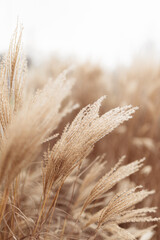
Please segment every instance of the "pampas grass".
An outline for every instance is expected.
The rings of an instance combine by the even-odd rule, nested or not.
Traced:
[[[127,125],[120,125],[132,118],[136,111],[140,112],[136,106],[139,105],[137,100],[131,105],[115,106],[121,97],[115,97],[112,84],[105,83],[104,79],[105,75],[100,68],[95,68],[92,74],[88,75],[87,71],[92,71],[88,65],[76,68],[74,76],[71,70],[64,70],[61,66],[62,73],[56,78],[45,83],[37,73],[32,74],[32,83],[26,79],[26,61],[22,51],[21,41],[22,35],[22,26],[17,26],[12,38],[8,52],[1,63],[0,78],[0,122],[1,126],[0,139],[0,181],[1,185],[0,196],[0,239],[122,239],[151,239],[156,231],[156,226],[152,223],[159,221],[158,217],[151,215],[156,212],[156,207],[140,203],[145,199],[151,199],[154,190],[146,190],[141,186],[136,186],[133,175],[141,169],[145,173],[143,153],[140,159],[127,164],[123,162],[125,157],[118,158],[117,146],[122,147],[121,135],[125,134],[125,145],[122,149],[128,154],[132,145],[139,145],[138,140],[133,135],[133,129],[138,129],[133,120]],[[105,95],[107,88],[114,95],[110,102],[111,107],[109,111],[105,111],[106,105],[102,109],[102,114],[99,113],[102,102],[106,102]],[[140,143],[151,151],[155,149],[151,138],[144,138]],[[111,139],[113,147],[108,149],[105,135],[109,134],[115,133]],[[123,103],[126,95],[126,102],[133,102],[127,94],[130,90],[125,90],[120,82],[123,92]],[[107,163],[106,156],[101,152],[105,145],[103,153],[110,154],[111,159]],[[93,92],[90,87],[90,78],[96,79],[92,85]],[[146,222],[151,224],[146,226],[138,225],[138,223]],[[85,98],[79,84],[86,90]],[[111,162],[115,162],[115,166],[110,170]],[[79,112],[77,103],[80,103],[82,108]],[[66,124],[66,114],[70,123]],[[145,123],[139,129],[145,128]],[[65,124],[64,130],[60,131]],[[43,74],[48,78],[47,73]],[[79,78],[83,77],[80,83]],[[156,115],[154,121],[157,121]],[[98,140],[99,144],[95,145]],[[73,79],[77,79],[78,83]],[[149,92],[149,96],[153,95]],[[112,139],[116,137],[116,141]]]

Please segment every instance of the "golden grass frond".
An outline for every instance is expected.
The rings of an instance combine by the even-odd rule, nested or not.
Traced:
[[[1,134],[1,139],[3,135],[2,130],[5,132],[7,126],[11,121],[14,112],[15,112],[21,107],[23,99],[23,89],[25,76],[27,68],[26,58],[25,57],[22,52],[22,45],[21,41],[22,35],[22,26],[20,26],[20,31],[18,28],[18,24],[16,28],[11,40],[8,52],[4,58],[3,59],[0,65],[0,112]],[[19,30],[19,35],[18,33]]]
[[[101,195],[105,192],[109,191],[114,185],[123,179],[129,176],[139,170],[143,163],[144,159],[138,160],[132,163],[125,166],[119,167],[119,166],[123,160],[123,158],[120,159],[120,160],[112,170],[101,178],[96,184],[92,190],[89,195],[86,199],[81,212],[85,211],[84,210],[87,206],[88,205],[95,200]]]
[[[101,210],[92,217],[91,218],[86,225],[87,226],[89,226],[91,223],[98,222],[98,228],[103,224],[106,222],[111,221],[116,221],[118,215],[123,213],[123,212],[136,204],[140,202],[148,196],[154,193],[154,191],[152,191],[142,190],[137,192],[135,191],[139,188],[141,188],[141,186],[137,186],[139,187],[136,187],[127,191],[122,192],[115,195],[110,201],[106,207]],[[158,218],[155,220],[158,221]]]
[[[61,106],[62,102],[69,94],[73,84],[73,81],[67,81],[64,73],[56,81],[51,83],[44,87],[44,89],[38,92],[34,98],[28,102],[26,102],[13,119],[11,124],[9,125],[1,145],[1,159],[0,166],[1,164],[0,178],[1,182],[5,175],[9,184],[19,172],[25,167],[35,160],[38,155],[40,151],[40,147],[45,139],[55,130],[62,118],[67,112],[72,109],[67,107],[60,111]],[[54,92],[54,98],[52,97]],[[16,166],[16,168],[13,167]]]
[[[101,103],[104,99],[104,97],[102,97],[93,104],[86,107],[80,111],[80,112],[73,121],[70,126],[68,124],[62,135],[60,140],[55,144],[51,151],[48,152],[48,165],[46,166],[45,181],[45,192],[48,186],[52,186],[55,181],[62,181],[71,173],[74,168],[78,166],[81,162],[91,151],[95,143],[107,134],[109,133],[120,124],[125,121],[131,118],[133,113],[137,110],[137,107],[127,106],[120,108],[116,108],[106,113],[101,116],[98,114]]]

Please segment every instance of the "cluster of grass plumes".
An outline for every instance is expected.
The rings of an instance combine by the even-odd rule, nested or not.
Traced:
[[[160,116],[159,107],[160,95],[159,97],[160,87],[159,83],[160,73],[160,65],[149,56],[141,59],[136,58],[129,67],[118,67],[112,71],[106,70],[99,66],[90,63],[80,64],[76,64],[74,71],[71,76],[75,78],[76,80],[72,93],[72,99],[79,103],[81,107],[84,107],[91,102],[93,102],[103,95],[107,95],[107,101],[105,101],[101,109],[102,113],[111,109],[117,106],[123,106],[128,103],[134,106],[139,106],[139,109],[132,120],[120,126],[95,145],[94,149],[90,155],[91,160],[104,153],[107,153],[106,158],[108,162],[107,166],[112,167],[122,155],[126,155],[125,163],[129,163],[144,156],[146,157],[146,166],[137,174],[129,179],[136,181],[137,184],[141,183],[145,188],[154,189],[156,193],[143,203],[143,206],[147,206],[159,205],[160,199],[159,183],[160,179],[159,170],[160,172],[160,153],[159,149],[160,145],[160,128],[159,122]],[[41,88],[45,82],[44,76],[53,77],[53,79],[63,70],[71,64],[55,58],[47,62],[47,64],[43,63],[43,66],[40,67],[41,75],[38,74],[38,69],[32,68],[30,72],[32,73],[30,79],[35,82],[34,86]],[[61,132],[66,123],[74,118],[78,112],[76,109],[72,114],[68,115],[60,125],[58,129]],[[155,237],[152,239],[159,239],[160,233],[160,227],[158,226]],[[32,85],[28,80],[28,89],[32,89]],[[158,208],[158,215],[160,214],[160,210]]]
[[[155,232],[156,225],[151,224],[160,219],[152,215],[156,212],[156,207],[136,207],[136,204],[141,203],[145,198],[150,199],[154,191],[142,189],[142,186],[137,186],[129,177],[141,169],[144,171],[144,158],[123,165],[124,157],[119,158],[116,145],[110,151],[106,148],[105,153],[112,151],[114,156],[113,161],[117,157],[115,166],[109,171],[110,162],[106,162],[106,157],[100,154],[100,145],[93,150],[95,143],[112,131],[115,132],[118,126],[131,118],[138,108],[130,105],[120,106],[99,114],[100,107],[105,98],[104,93],[108,86],[104,87],[104,75],[98,67],[89,77],[99,79],[99,82],[95,81],[91,89],[90,84],[86,79],[86,72],[89,66],[82,67],[76,70],[75,78],[82,78],[81,86],[87,86],[86,90],[79,89],[77,84],[71,76],[70,70],[64,71],[52,81],[35,81],[35,85],[26,83],[26,60],[22,53],[21,41],[22,31],[21,26],[18,33],[18,27],[13,35],[8,52],[1,63],[0,76],[0,123],[1,127],[0,140],[0,239],[61,239],[124,239],[128,240],[141,239],[151,239]],[[61,134],[62,121],[67,114],[70,120]],[[148,227],[138,228],[138,222],[151,223]],[[84,107],[79,112],[76,102],[80,103]],[[93,96],[92,90],[96,90],[96,102]],[[54,76],[65,67],[61,66]],[[125,150],[128,155],[128,143]],[[123,132],[124,126],[120,131],[118,127],[118,132]],[[48,76],[44,74],[46,80]]]

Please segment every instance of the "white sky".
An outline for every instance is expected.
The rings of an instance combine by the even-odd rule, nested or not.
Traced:
[[[73,0],[0,0],[0,51],[6,50],[12,33],[16,25],[18,15],[24,26],[24,36],[23,41],[26,52],[35,53],[39,53],[46,55],[55,51],[65,56],[70,56],[74,55],[83,60],[88,59],[99,61],[104,63],[109,66],[113,66],[118,63],[127,64],[134,55],[139,53],[148,46],[154,45],[160,56],[160,0]]]

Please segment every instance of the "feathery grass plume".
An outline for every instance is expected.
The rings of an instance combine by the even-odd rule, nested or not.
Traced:
[[[35,160],[38,155],[41,145],[49,136],[56,128],[63,116],[73,108],[73,106],[67,107],[60,111],[61,104],[63,100],[67,97],[70,92],[71,88],[73,84],[73,81],[67,81],[64,74],[54,82],[45,86],[43,90],[39,91],[35,96],[32,101],[26,102],[20,110],[13,119],[6,132],[6,136],[4,138],[2,143],[1,158],[0,167],[1,165],[0,178],[0,182],[5,175],[10,183],[14,178],[20,171],[24,167],[30,163],[31,161]],[[52,97],[54,92],[54,98]],[[13,167],[16,166],[16,168]]]
[[[120,159],[120,160],[112,170],[100,179],[90,193],[85,202],[83,206],[82,211],[83,212],[85,208],[99,196],[111,189],[114,185],[124,178],[128,177],[129,176],[139,170],[143,163],[144,159],[138,161],[138,160],[132,163],[125,166],[119,167],[119,166],[123,160],[123,158]]]
[[[123,156],[111,171],[103,176],[95,185],[91,190],[89,186],[87,186],[86,180],[87,176],[83,178],[81,185],[85,189],[85,193],[78,191],[78,205],[75,199],[75,204],[72,210],[75,216],[78,215],[78,221],[83,227],[83,232],[93,231],[91,239],[132,239],[136,239],[136,236],[142,236],[137,228],[132,232],[130,228],[126,229],[122,228],[121,224],[125,223],[148,222],[156,222],[160,220],[158,217],[146,216],[151,213],[156,213],[156,207],[148,208],[144,208],[134,209],[136,204],[140,202],[144,199],[150,195],[154,193],[154,191],[150,191],[142,190],[137,192],[136,189],[142,188],[141,186],[132,188],[116,194],[117,188],[115,188],[116,183],[121,184],[123,189],[123,179],[138,171],[141,167],[142,169],[144,159],[135,161],[133,163],[122,166],[120,166],[124,158]],[[143,229],[143,233],[148,232],[147,228]],[[83,200],[84,202],[81,210],[79,209]],[[114,190],[107,193],[113,186]],[[98,174],[95,170],[95,179]],[[86,185],[86,190],[83,183],[83,179]],[[90,193],[87,197],[87,189]],[[80,215],[76,212],[80,211]],[[97,170],[99,169],[97,165]],[[93,171],[90,170],[89,173]],[[101,162],[99,165],[101,166]],[[152,233],[153,236],[153,230]]]
[[[12,117],[15,112],[21,107],[23,99],[23,88],[26,71],[27,67],[26,66],[26,59],[22,52],[22,43],[21,45],[22,31],[23,30],[22,26],[17,26],[11,40],[8,52],[4,57],[0,65],[0,112],[1,134],[1,139],[6,129],[7,125],[11,122]],[[18,33],[19,30],[19,35]]]
[[[101,116],[99,116],[99,109],[101,104],[105,97],[101,97],[101,98],[91,105],[89,105],[80,111],[80,112],[73,121],[70,126],[68,124],[62,135],[60,140],[55,144],[51,151],[48,152],[48,164],[45,171],[45,178],[44,193],[49,188],[57,181],[61,182],[71,173],[74,168],[78,166],[81,162],[91,151],[95,143],[107,134],[109,133],[120,124],[125,121],[131,118],[137,107],[132,107],[131,105],[120,108],[119,107],[109,111]]]
[[[160,218],[156,218],[146,215],[151,213],[155,213],[156,209],[157,208],[146,208],[138,209],[134,210],[134,205],[140,202],[148,196],[154,193],[154,191],[141,190],[141,191],[136,192],[137,189],[142,187],[140,186],[139,186],[123,192],[121,192],[112,197],[107,206],[102,209],[101,210],[90,217],[85,226],[85,228],[91,226],[93,227],[95,223],[97,224],[97,228],[95,234],[92,239],[96,239],[96,234],[101,235],[101,230],[103,233],[103,237],[106,232],[106,238],[104,239],[124,239],[131,240],[136,239],[136,235],[138,236],[136,229],[131,234],[130,229],[125,229],[118,225],[124,223],[147,222],[159,222]]]
[[[10,184],[14,182],[13,181],[23,169],[30,165],[30,163],[36,160],[40,152],[42,143],[44,142],[55,129],[62,118],[67,112],[71,110],[71,107],[68,108],[68,106],[63,110],[59,112],[63,99],[68,95],[72,86],[73,81],[68,83],[64,76],[53,83],[46,86],[40,93],[36,95],[35,99],[29,104],[24,104],[14,118],[13,118],[11,123],[6,130],[6,134],[3,138],[1,146],[0,174],[0,182],[5,184],[4,195],[1,203],[3,207],[2,212],[4,211],[6,203],[4,200],[9,193]],[[56,99],[53,98],[53,91],[56,90],[54,94]]]
[[[151,194],[155,193],[153,192],[155,191],[150,191],[142,190],[137,192],[135,191],[139,188],[142,188],[142,186],[137,186],[139,187],[136,187],[127,191],[122,192],[115,195],[110,201],[106,207],[101,210],[93,216],[91,218],[87,223],[86,226],[90,225],[91,223],[98,222],[98,229],[103,223],[108,222],[116,221],[114,222],[116,222],[119,216],[119,214],[123,214],[124,216],[124,223],[125,221],[125,212],[124,211],[128,209],[144,199]],[[141,216],[141,208],[140,211],[138,209],[136,213]],[[135,215],[134,215],[132,219],[132,215],[130,221],[136,219]],[[148,210],[148,212],[153,212],[150,210]],[[146,221],[147,217],[146,219],[144,217],[144,221]],[[158,221],[157,217],[155,220]],[[152,218],[150,217],[149,219],[151,220]],[[137,221],[138,221],[138,217],[137,216]],[[127,217],[126,220],[128,220]],[[142,221],[142,219],[139,220]],[[145,212],[146,208],[144,211]]]
[[[44,188],[44,199],[42,205],[42,210],[40,213],[34,232],[36,232],[39,224],[44,216],[44,210],[48,197],[53,185],[59,184],[59,187],[52,204],[45,218],[47,218],[52,208],[55,204],[61,188],[66,178],[75,168],[81,164],[83,159],[90,153],[93,148],[94,144],[100,139],[110,132],[120,124],[125,121],[131,118],[137,107],[133,108],[132,106],[125,106],[121,108],[116,108],[104,114],[100,118],[99,114],[99,110],[101,103],[105,97],[101,97],[101,98],[91,105],[89,105],[84,108],[80,112],[73,121],[70,126],[68,124],[62,135],[60,140],[53,146],[52,150],[48,150],[48,157],[46,154],[44,159],[48,159],[47,164],[43,170]]]

